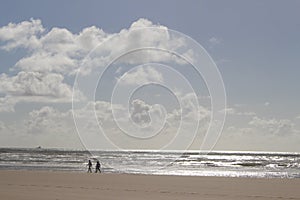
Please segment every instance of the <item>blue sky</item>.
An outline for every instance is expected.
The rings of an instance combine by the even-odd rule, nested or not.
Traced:
[[[43,27],[49,32],[54,27],[65,28],[75,35],[87,27],[95,26],[110,34],[117,33],[121,30],[130,27],[132,23],[142,18],[148,19],[154,24],[160,24],[174,30],[179,31],[193,38],[205,48],[216,63],[220,71],[225,84],[228,103],[228,107],[236,110],[240,109],[244,112],[253,112],[257,114],[250,119],[242,121],[247,127],[254,117],[267,121],[274,120],[289,120],[298,132],[300,111],[299,107],[300,93],[299,68],[300,52],[300,15],[299,11],[300,2],[295,0],[285,1],[240,1],[236,0],[218,1],[140,1],[136,0],[120,1],[37,1],[31,0],[27,1],[2,1],[0,9],[0,28],[10,23],[18,23],[32,19],[40,19]],[[28,51],[21,48],[17,48],[10,51],[0,50],[0,71],[11,76],[18,72],[8,70],[22,58],[28,55]],[[241,120],[238,115],[228,119],[229,127]],[[248,149],[252,150],[264,148],[253,143]],[[276,144],[265,150],[289,150],[289,148],[275,149]],[[230,149],[230,144],[225,142],[220,148]],[[294,136],[290,140],[298,141],[299,137]],[[1,116],[6,121],[4,116],[15,115],[6,113]],[[300,150],[293,146],[290,151]]]

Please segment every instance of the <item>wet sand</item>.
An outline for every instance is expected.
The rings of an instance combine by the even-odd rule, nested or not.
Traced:
[[[111,200],[121,199],[126,200],[144,199],[155,200],[178,199],[225,200],[259,199],[263,200],[278,199],[287,199],[291,200],[296,199],[300,199],[300,179],[280,179],[276,178],[270,179],[244,178],[210,177],[167,176],[141,175],[113,174],[93,174],[69,172],[20,171],[12,171],[0,170],[0,199],[7,200],[34,200],[36,199],[75,200],[100,199]]]

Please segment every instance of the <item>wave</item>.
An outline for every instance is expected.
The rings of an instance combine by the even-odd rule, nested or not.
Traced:
[[[300,172],[300,154],[288,152],[240,152],[216,151],[207,153],[192,151],[181,152],[171,151],[149,151],[142,150],[120,151],[96,151],[90,152],[82,150],[45,149],[41,148],[37,149],[33,148],[0,148],[0,169],[18,169],[33,170],[82,171],[86,171],[86,163],[88,159],[95,160],[100,160],[104,171],[108,173],[136,173],[149,174],[182,175],[205,176],[209,175],[218,176],[263,177],[286,177],[299,178]]]

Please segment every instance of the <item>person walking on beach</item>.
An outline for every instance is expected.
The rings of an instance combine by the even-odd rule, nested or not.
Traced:
[[[99,173],[101,173],[101,169],[100,168],[101,166],[99,161],[97,161],[95,171],[96,174],[99,170]]]
[[[89,160],[87,165],[88,167],[88,173],[92,173],[92,164],[91,160]]]

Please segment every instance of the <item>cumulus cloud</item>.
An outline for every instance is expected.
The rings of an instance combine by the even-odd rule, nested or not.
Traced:
[[[159,104],[149,104],[140,99],[135,99],[131,101],[128,108],[123,105],[113,105],[109,102],[102,101],[90,102],[84,107],[73,110],[77,127],[82,137],[84,142],[90,144],[92,148],[102,147],[108,145],[103,143],[108,139],[121,148],[134,148],[132,149],[143,148],[155,149],[170,143],[174,137],[176,138],[172,148],[183,148],[179,142],[184,140],[188,143],[194,140],[193,134],[197,132],[197,137],[203,137],[207,129],[210,115],[210,112],[207,108],[201,107],[196,111],[194,108],[186,109],[192,105],[187,103],[190,97],[186,97],[184,112],[180,109],[175,109],[168,112]],[[102,138],[100,132],[100,127],[107,138]],[[197,131],[197,121],[199,120],[200,126]],[[138,138],[149,138],[146,140],[142,140]],[[128,135],[134,136],[134,138],[128,137]],[[116,109],[113,114],[112,108]],[[199,148],[199,142],[197,147]]]
[[[90,101],[82,108],[75,108],[74,113],[78,119],[80,119],[89,121],[91,121],[86,119],[94,119],[95,115],[98,119],[100,124],[106,126],[111,126],[114,122],[112,112],[112,108],[111,110],[112,105],[110,102],[102,101]],[[115,105],[114,106],[119,108],[117,109],[126,110],[120,105]]]
[[[98,45],[102,44],[101,48],[94,52],[96,57],[91,62],[96,63],[97,67],[106,65],[109,61],[128,49],[141,46],[140,45],[165,49],[177,49],[185,45],[184,40],[170,37],[167,27],[153,24],[152,22],[146,19],[140,19],[133,23],[128,29],[124,29],[117,33],[109,34],[94,26],[88,27],[84,29],[79,33],[75,34],[64,28],[53,27],[48,33],[43,26],[41,20],[36,20],[32,19],[29,21],[25,21],[17,24],[11,23],[6,26],[0,28],[0,40],[4,44],[0,47],[8,51],[13,49],[20,48],[28,49],[28,56],[20,59],[15,66],[15,70],[46,72],[57,72],[70,75],[74,74],[83,58],[93,49]],[[131,55],[126,57],[126,62],[131,63],[154,61],[176,60],[177,59],[165,52],[144,50],[136,55]],[[134,30],[138,30],[147,27],[153,27],[152,28],[134,32]],[[109,38],[113,38],[108,42],[101,43]]]
[[[60,113],[51,107],[46,106],[38,110],[33,110],[33,111],[29,113],[30,118],[28,121],[28,129],[29,129],[31,133],[38,134],[39,134],[43,131],[52,127],[53,129],[54,130],[57,125],[54,121],[58,116],[59,114]]]
[[[145,124],[149,124],[151,121],[150,115],[149,114],[150,106],[145,103],[144,101],[137,99],[133,101],[132,102],[131,117],[134,122],[140,124],[144,125]]]
[[[49,106],[45,106],[38,109],[35,109],[29,113],[27,117],[24,117],[22,125],[18,130],[18,138],[23,132],[23,136],[26,140],[30,140],[31,142],[26,141],[25,144],[28,144],[45,147],[50,147],[77,148],[75,149],[82,148],[80,141],[75,129],[74,124],[72,117],[72,113],[70,110],[62,111],[56,108]]]
[[[20,59],[13,68],[16,70],[43,72],[58,72],[64,74],[73,74],[78,66],[78,62],[92,49],[104,40],[108,36],[102,30],[94,26],[83,29],[80,33],[76,34],[71,33],[68,29],[55,27],[48,32],[46,32],[42,24],[41,20],[36,20],[32,19],[29,21],[25,21],[17,24],[11,23],[6,26],[0,28],[0,42],[2,41],[1,48],[9,51],[13,49],[22,48],[28,49],[27,56]]]
[[[73,110],[78,120],[77,123],[82,138],[86,137],[91,134],[92,141],[84,141],[94,143],[94,147],[105,147],[105,142],[101,140],[97,140],[99,135],[99,125],[102,127],[107,137],[120,147],[125,148],[155,148],[168,143],[176,134],[180,124],[184,129],[184,134],[180,135],[180,140],[186,139],[181,135],[185,135],[187,139],[192,139],[190,137],[193,127],[190,127],[190,123],[197,120],[199,116],[200,124],[198,135],[195,140],[198,144],[193,144],[192,148],[198,148],[201,143],[201,139],[206,131],[211,114],[209,109],[201,106],[198,111],[194,109],[194,104],[191,96],[186,95],[184,100],[186,108],[184,113],[181,109],[174,109],[166,114],[166,125],[158,136],[149,141],[137,141],[130,139],[120,130],[115,122],[112,113],[112,106],[110,102],[103,101],[89,102],[86,106]],[[225,139],[221,139],[219,147],[228,142],[227,148],[230,143],[235,142],[231,149],[247,148],[250,150],[254,148],[265,141],[274,140],[273,136],[283,136],[292,133],[296,133],[292,122],[284,119],[266,119],[255,116],[245,125],[249,126],[236,127],[235,125],[229,125],[224,132]],[[73,123],[72,110],[61,111],[50,106],[46,106],[39,109],[36,109],[29,113],[28,117],[25,121],[25,129],[28,134],[39,137],[37,140],[44,145],[45,138],[49,141],[59,140],[58,144],[64,144],[61,140],[71,137],[76,137],[76,133]],[[149,126],[152,120],[161,120],[164,116],[161,112],[161,107],[156,107],[156,105],[150,105],[139,99],[136,99],[131,102],[128,115],[123,115],[123,120],[129,123],[130,118],[136,123],[144,127]],[[120,105],[113,105],[126,114],[128,109]],[[149,117],[151,113],[157,112],[154,119]],[[250,138],[258,138],[252,140]]]
[[[6,97],[1,97],[0,100],[0,113],[3,112],[12,112],[14,111],[14,107],[17,101],[16,99],[8,96],[4,96]]]
[[[52,132],[64,134],[64,133],[69,132],[69,129],[73,126],[70,126],[70,124],[72,117],[70,112],[62,112],[52,107],[46,106],[36,110],[34,110],[29,113],[29,118],[26,123],[27,123],[27,129],[30,133],[35,134],[40,134]]]
[[[154,82],[157,83],[163,83],[163,75],[153,67],[148,66],[146,67],[140,67],[135,70],[124,73],[119,79],[123,85],[141,85]]]
[[[77,133],[74,126],[73,115],[74,114],[78,120],[76,124],[79,131],[79,136],[87,147],[91,147],[102,148],[106,147],[110,142],[106,140],[100,132],[100,126],[108,138],[120,147],[135,148],[144,143],[145,147],[149,148],[166,143],[167,143],[174,132],[170,129],[164,132],[163,137],[169,138],[163,140],[160,138],[148,143],[145,141],[139,141],[138,144],[132,138],[128,138],[119,128],[117,124],[115,123],[111,108],[111,102],[97,101],[95,102],[90,102],[84,107],[73,110],[72,109],[64,111],[58,109],[50,106],[44,106],[29,112],[28,116],[24,117],[23,122],[16,132],[17,132],[20,138],[22,135],[28,138],[34,139],[31,144],[35,144],[47,147],[52,142],[52,146],[69,147],[80,146]],[[130,118],[140,125],[148,125],[143,122],[148,122],[147,115],[154,117],[150,120],[158,120],[155,118],[162,114],[159,106],[147,104],[141,100],[136,100],[132,102],[132,116],[125,114],[123,120],[129,122]],[[127,109],[119,105],[114,106],[127,113]],[[4,136],[6,138],[8,137],[12,139],[14,137]],[[8,129],[3,126],[6,130]]]
[[[245,135],[250,134],[254,135],[258,134],[259,135],[282,136],[294,134],[299,132],[296,127],[294,121],[287,119],[279,119],[263,117],[258,116],[257,113],[245,110],[245,106],[236,105],[233,107],[227,107],[226,109],[227,117],[226,121],[227,127],[227,132],[231,132],[234,136],[234,134],[239,135]]]
[[[285,119],[278,119],[280,120],[272,119],[265,119],[255,116],[249,123],[249,125],[251,125],[262,130],[262,132],[264,132],[279,135],[286,135],[295,133],[294,126],[293,122],[289,120]]]
[[[299,151],[299,145],[298,145],[300,138],[300,134],[290,134],[286,133],[283,135],[278,135],[257,127],[250,126],[246,127],[239,127],[235,124],[234,126],[229,126],[225,128],[222,134],[220,139],[217,144],[216,149],[224,150],[239,151],[243,150],[244,151],[284,151],[282,152],[295,151],[295,152]]]
[[[62,53],[53,54],[43,50],[30,55],[32,56],[25,57],[19,60],[15,65],[15,67],[24,71],[30,72],[53,73],[59,73],[64,74],[68,72],[73,73],[74,73],[74,70],[77,66],[77,60],[73,59],[70,57]]]
[[[167,120],[168,126],[167,130],[171,136],[172,132],[180,134],[176,138],[175,146],[182,148],[182,144],[191,144],[190,149],[199,149],[203,143],[208,130],[209,126],[213,127],[217,126],[216,122],[212,122],[210,119],[212,113],[209,107],[204,106],[200,105],[197,105],[197,98],[195,98],[194,94],[186,94],[181,97],[182,103],[180,109],[175,109],[168,113]]]
[[[10,70],[14,72],[15,75],[1,74],[0,92],[3,93],[6,99],[1,98],[2,110],[12,110],[10,105],[18,102],[7,101],[9,96],[18,96],[15,99],[30,101],[29,98],[31,95],[33,101],[43,98],[45,103],[47,96],[49,101],[56,101],[58,102],[71,96],[70,86],[65,81],[66,77],[70,80],[75,76],[85,57],[84,68],[79,71],[82,73],[91,73],[93,68],[103,67],[107,65],[109,61],[130,49],[146,46],[172,50],[181,49],[186,45],[184,39],[171,36],[167,27],[155,24],[146,19],[140,19],[132,23],[130,27],[117,33],[107,33],[97,27],[93,26],[85,28],[78,33],[74,33],[64,28],[54,27],[48,31],[42,24],[42,21],[38,19],[33,19],[17,23],[11,23],[0,28],[0,48],[9,51],[21,48],[25,51],[25,56],[18,60]],[[117,62],[120,64],[154,62],[172,61],[176,62],[177,58],[167,52],[147,50],[144,49],[121,58]],[[138,83],[142,81],[163,81],[162,75],[152,68],[138,70],[134,73],[126,73],[127,77],[125,83],[130,84],[134,82]],[[92,49],[95,49],[91,57],[86,57]],[[94,48],[101,44],[101,48]],[[192,50],[188,49],[190,55]],[[7,109],[4,108],[7,102]]]
[[[299,148],[295,144],[300,138],[299,124],[297,124],[297,120],[286,119],[282,118],[276,118],[264,117],[260,116],[256,113],[247,111],[247,106],[243,105],[235,105],[235,106],[227,108],[227,114],[225,126],[220,139],[216,147],[217,149],[228,150],[238,150],[261,151],[299,151]]]
[[[32,19],[29,21],[24,21],[17,24],[13,23],[10,23],[6,26],[1,27],[0,30],[0,41],[2,41],[5,43],[0,48],[9,51],[15,48],[21,47],[24,48],[33,49],[38,48],[40,44],[39,42],[40,36],[45,30],[43,26],[42,25],[41,20],[36,20]]]
[[[64,83],[63,82],[64,78],[62,75],[58,74],[51,73],[45,74],[37,72],[20,72],[15,76],[11,76],[11,77],[6,74],[0,74],[0,92],[11,95],[20,96],[45,96],[57,98],[69,98],[72,96],[72,92],[70,86]]]
[[[60,74],[52,73],[26,72],[22,71],[14,76],[10,76],[4,73],[0,75],[0,92],[3,96],[0,99],[0,112],[13,112],[16,104],[22,102],[58,103],[68,102],[72,102],[72,87],[64,82],[64,77]],[[79,93],[74,101],[80,100],[76,98],[84,99],[83,94]]]

